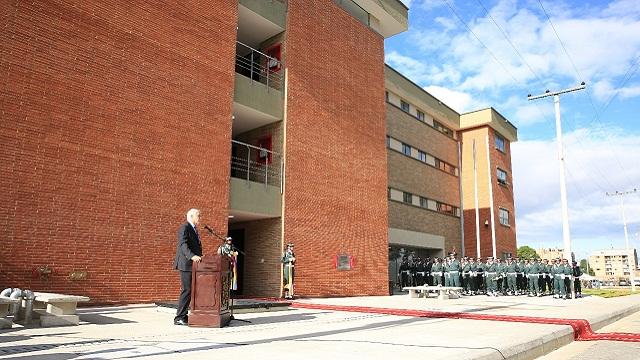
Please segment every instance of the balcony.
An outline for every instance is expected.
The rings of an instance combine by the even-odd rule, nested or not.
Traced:
[[[281,198],[283,187],[283,164],[281,155],[267,149],[261,148],[248,144],[232,140],[231,174],[229,207],[232,215],[241,214],[255,219],[277,217],[281,216]]]
[[[233,108],[235,118],[233,131],[234,135],[277,121],[282,120],[284,101],[283,94],[284,80],[283,76],[284,70],[283,65],[280,61],[261,52],[241,42],[237,42],[235,70],[236,74],[235,81],[234,104]]]

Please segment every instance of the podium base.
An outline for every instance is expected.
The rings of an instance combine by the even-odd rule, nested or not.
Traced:
[[[189,315],[188,319],[188,323],[189,327],[199,327],[220,328],[224,327],[228,325],[231,319],[231,313],[227,312],[219,313],[215,311],[192,311]]]

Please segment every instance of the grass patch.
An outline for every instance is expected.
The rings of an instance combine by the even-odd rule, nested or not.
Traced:
[[[616,297],[630,295],[632,294],[630,289],[583,289],[582,294],[585,295],[589,295],[598,296],[606,298]]]

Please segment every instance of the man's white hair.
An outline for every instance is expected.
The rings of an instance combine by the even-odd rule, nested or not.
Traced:
[[[195,208],[192,208],[187,212],[186,217],[187,221],[193,220],[192,219],[192,217],[200,212],[200,210]]]

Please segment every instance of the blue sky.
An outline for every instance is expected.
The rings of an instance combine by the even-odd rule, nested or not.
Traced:
[[[570,225],[573,251],[581,258],[596,249],[625,248],[619,197],[606,197],[606,192],[638,190],[636,194],[625,197],[625,209],[631,247],[640,248],[640,81],[640,0],[603,1],[429,0],[402,0],[409,8],[409,30],[385,41],[387,63],[460,112],[493,106],[518,127],[519,141],[512,147],[518,245],[537,247],[562,247],[562,228],[553,98],[531,102],[527,101],[527,94],[542,94],[546,89],[557,90],[573,87],[583,81],[587,83],[587,90],[561,96],[561,108],[565,153]]]

